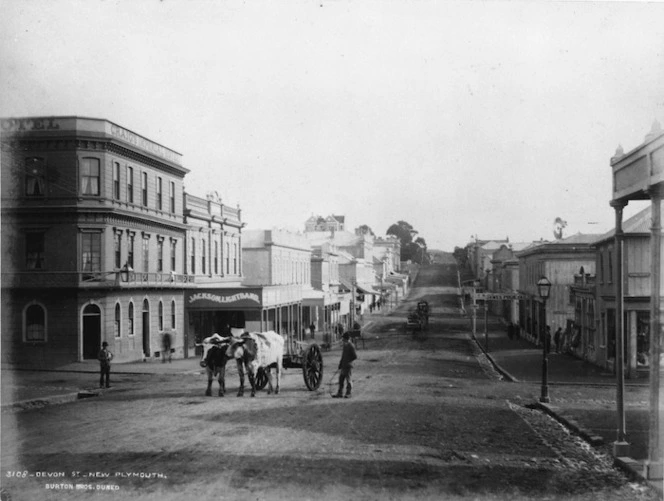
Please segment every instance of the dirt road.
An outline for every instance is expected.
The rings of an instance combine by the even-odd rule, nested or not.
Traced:
[[[524,406],[530,395],[516,395],[514,385],[500,381],[468,337],[468,322],[457,313],[453,270],[438,266],[423,270],[410,297],[393,315],[375,321],[354,369],[355,388],[353,399],[331,399],[331,383],[340,355],[339,349],[324,353],[324,385],[316,392],[307,391],[299,370],[286,370],[280,395],[235,396],[238,380],[235,369],[228,369],[226,398],[203,396],[206,384],[201,374],[123,377],[103,396],[74,403],[2,415],[2,490],[14,500],[65,499],[240,499],[386,500],[397,499],[654,499],[653,494],[630,482],[603,457],[572,436],[556,422]],[[415,337],[403,331],[406,313],[421,297],[429,300],[433,312],[428,331]]]

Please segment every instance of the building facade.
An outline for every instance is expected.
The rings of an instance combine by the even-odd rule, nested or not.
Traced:
[[[3,262],[2,285],[2,358],[4,362],[44,366],[96,358],[102,341],[108,342],[118,361],[160,357],[162,332],[169,331],[174,335],[173,350],[181,356],[184,350],[184,291],[196,284],[183,267],[186,228],[183,218],[183,180],[188,170],[183,167],[181,154],[106,120],[77,117],[29,117],[2,119],[1,123],[2,163],[2,240]]]
[[[574,305],[571,299],[570,288],[574,283],[574,276],[582,266],[588,273],[594,273],[595,255],[592,245],[599,235],[590,235],[576,234],[567,238],[529,247],[515,254],[519,261],[519,292],[530,298],[519,302],[519,324],[523,335],[535,342],[542,342],[546,326],[550,327],[552,334],[559,328],[566,329],[574,317]],[[550,296],[545,304],[538,294],[537,281],[544,276],[551,282]]]

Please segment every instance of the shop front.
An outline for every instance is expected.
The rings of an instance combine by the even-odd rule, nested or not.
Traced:
[[[302,293],[301,286],[265,286],[198,289],[186,292],[185,309],[187,321],[185,336],[186,340],[185,358],[196,353],[196,344],[215,333],[225,336],[231,334],[231,328],[241,328],[249,332],[264,332],[270,330],[276,331],[286,337],[289,343],[302,340]]]

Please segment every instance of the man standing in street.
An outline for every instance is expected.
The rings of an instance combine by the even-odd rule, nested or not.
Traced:
[[[333,395],[333,398],[342,398],[343,393],[344,381],[346,384],[346,392],[344,398],[351,398],[351,394],[353,385],[352,380],[352,372],[353,362],[357,357],[355,348],[350,341],[350,333],[346,331],[343,335],[343,342],[342,355],[339,364],[340,375],[339,378],[339,385],[337,394]]]
[[[107,387],[105,388],[110,388],[110,375],[111,361],[113,357],[112,351],[108,350],[108,344],[105,340],[102,344],[102,347],[98,355],[98,359],[100,363],[100,388]]]

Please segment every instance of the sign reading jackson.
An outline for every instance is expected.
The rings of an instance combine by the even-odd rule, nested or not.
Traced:
[[[241,292],[236,292],[226,295],[222,295],[210,292],[198,292],[191,294],[188,298],[188,305],[199,308],[212,307],[220,305],[231,305],[235,307],[248,305],[253,306],[260,305],[261,301],[258,293],[243,291]]]

